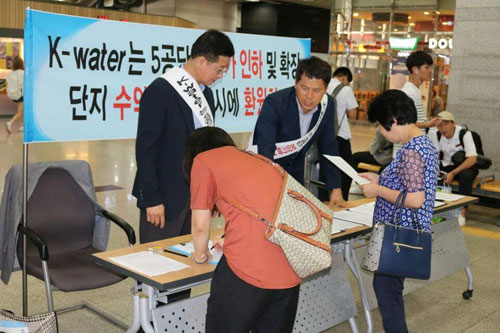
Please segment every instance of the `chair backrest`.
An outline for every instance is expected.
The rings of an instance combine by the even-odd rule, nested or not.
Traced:
[[[94,205],[68,171],[62,168],[52,167],[44,171],[38,181],[34,191],[28,201],[28,226],[42,237],[46,241],[50,251],[48,255],[56,255],[62,253],[67,253],[91,246],[95,221],[95,209]],[[28,245],[27,256],[38,256],[38,252],[34,246]]]

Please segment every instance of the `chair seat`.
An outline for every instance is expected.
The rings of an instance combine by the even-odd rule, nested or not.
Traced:
[[[70,291],[88,290],[107,286],[116,283],[124,279],[125,277],[110,272],[98,266],[92,262],[92,254],[100,251],[92,247],[89,247],[70,253],[55,255],[49,255],[49,260],[48,262],[51,284],[61,291],[69,292]],[[28,274],[32,275],[42,280],[44,279],[41,262],[39,257],[27,257],[27,270]],[[94,277],[92,278],[82,279],[81,276]]]

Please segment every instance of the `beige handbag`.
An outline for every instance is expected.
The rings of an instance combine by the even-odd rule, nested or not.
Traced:
[[[283,180],[281,192],[275,211],[269,221],[257,212],[246,206],[223,197],[218,197],[255,219],[266,224],[268,228],[265,234],[265,238],[282,248],[285,256],[293,269],[300,278],[304,278],[331,266],[332,258],[330,245],[332,225],[332,218],[333,212],[304,187],[277,164],[260,155],[246,152],[272,165],[280,174]]]

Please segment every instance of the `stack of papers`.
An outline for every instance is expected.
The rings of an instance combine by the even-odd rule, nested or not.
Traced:
[[[189,256],[190,254],[194,252],[194,246],[193,242],[185,242],[187,243],[182,243],[168,247],[170,249]],[[209,262],[210,264],[217,265],[221,258],[223,254],[223,251],[219,251],[219,250],[214,249],[210,251],[212,258]],[[208,245],[209,249],[213,247],[213,242],[210,240]]]
[[[141,274],[149,276],[155,276],[181,270],[192,266],[190,266],[174,260],[160,254],[156,254],[149,251],[143,251],[116,257],[111,257],[108,259],[127,268],[135,271]]]
[[[436,192],[436,200],[449,201],[456,201],[461,199],[465,197],[462,195],[448,193],[442,192]]]
[[[373,215],[370,215],[356,212],[349,210],[345,210],[343,211],[335,212],[334,215],[334,219],[337,219],[357,224],[356,226],[363,225],[372,227]]]

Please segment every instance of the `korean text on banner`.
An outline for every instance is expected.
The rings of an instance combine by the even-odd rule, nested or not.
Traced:
[[[60,15],[27,9],[25,29],[25,128],[24,139],[25,143],[36,142],[135,138],[136,134],[140,99],[144,90],[155,79],[163,74],[167,69],[184,63],[190,55],[190,47],[203,30],[179,28]],[[212,86],[216,108],[215,125],[229,132],[239,132],[252,131],[265,97],[274,91],[293,85],[295,71],[299,60],[310,56],[310,40],[245,34],[227,33],[235,47],[235,55],[232,59],[228,74]]]

